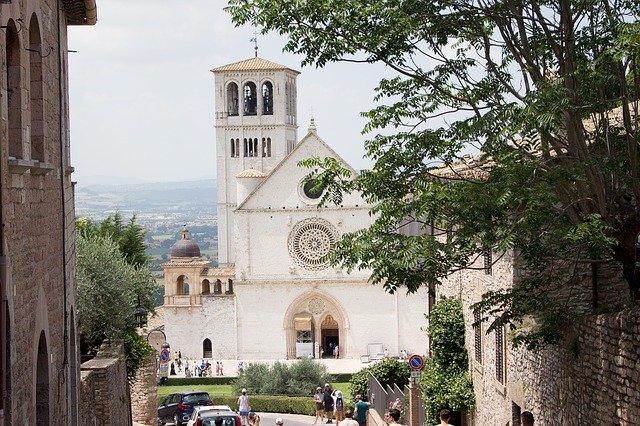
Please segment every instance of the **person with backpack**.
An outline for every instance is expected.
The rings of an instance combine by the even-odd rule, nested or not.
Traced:
[[[337,391],[334,391],[335,400],[334,411],[334,416],[336,420],[336,426],[338,426],[340,422],[344,420],[344,402],[342,392],[339,390],[335,390]]]

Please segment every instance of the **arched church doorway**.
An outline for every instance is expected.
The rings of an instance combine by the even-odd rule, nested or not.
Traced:
[[[324,358],[339,357],[339,329],[338,324],[334,318],[330,315],[327,315],[321,323],[321,345],[323,349],[322,357]]]
[[[203,358],[212,358],[212,344],[210,339],[206,338],[203,342]]]
[[[49,374],[48,351],[45,334],[44,331],[41,331],[39,340],[36,365],[36,424],[39,426],[46,426],[50,424],[49,411]]]
[[[291,302],[285,313],[283,325],[286,338],[286,359],[292,359],[311,356],[315,358],[326,357],[334,357],[333,350],[338,344],[340,348],[339,358],[347,355],[347,339],[349,328],[349,322],[345,310],[339,300],[326,293],[314,290],[300,296]]]

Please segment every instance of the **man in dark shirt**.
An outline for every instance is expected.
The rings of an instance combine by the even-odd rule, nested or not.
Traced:
[[[326,383],[324,389],[324,409],[328,419],[326,424],[332,423],[333,412],[334,408],[334,402],[332,394],[332,389],[329,383]]]

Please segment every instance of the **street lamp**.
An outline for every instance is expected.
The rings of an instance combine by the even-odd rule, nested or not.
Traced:
[[[140,328],[144,327],[147,323],[147,316],[148,314],[146,310],[141,306],[140,297],[138,294],[138,303],[134,313],[138,327]]]

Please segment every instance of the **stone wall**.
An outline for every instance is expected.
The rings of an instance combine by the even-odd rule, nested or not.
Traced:
[[[113,425],[126,426],[132,424],[130,398],[122,345],[113,343],[111,346],[103,346],[97,356],[81,365],[82,374],[80,410],[81,414],[88,410],[95,410],[95,419],[89,419],[83,414],[83,419],[90,421],[81,425]],[[92,392],[85,386],[94,388]]]
[[[95,382],[96,375],[91,370],[81,371],[80,388],[80,393],[79,398],[81,402],[81,408],[79,415],[79,424],[83,426],[97,426],[96,406],[92,403],[96,395]]]
[[[134,381],[131,386],[131,396],[132,416],[134,421],[146,425],[155,425],[157,418],[157,373],[156,362],[157,352],[152,350],[152,353],[138,370]]]
[[[594,315],[575,321],[562,344],[536,353],[520,350],[515,353],[513,369],[520,379],[527,409],[534,413],[537,425],[568,425],[601,424],[640,425],[640,307],[629,311],[612,314]]]
[[[510,287],[521,275],[511,256],[505,256],[493,266],[491,273],[475,270],[465,270],[454,274],[438,288],[438,295],[461,297],[465,321],[465,338],[470,360],[469,370],[473,380],[477,408],[470,414],[470,424],[491,425],[520,424],[516,420],[522,411],[528,410],[534,413],[537,425],[617,424],[624,425],[640,424],[640,343],[640,309],[600,315],[589,315],[594,309],[591,269],[590,265],[574,272],[572,283],[556,293],[559,300],[563,300],[568,309],[586,315],[566,325],[564,342],[537,352],[512,347],[510,330],[504,330],[504,363],[499,362],[496,332],[486,333],[488,323],[480,325],[480,333],[476,336],[471,305],[479,300],[484,292]],[[620,268],[613,264],[598,267],[598,309],[613,309],[630,303],[630,294],[626,285],[620,278]],[[506,372],[502,381],[498,380],[496,372],[501,364]],[[481,349],[476,353],[476,337]]]

